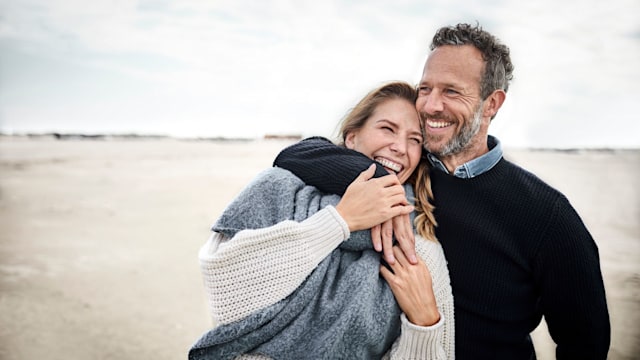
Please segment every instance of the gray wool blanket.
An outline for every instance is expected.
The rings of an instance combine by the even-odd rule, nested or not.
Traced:
[[[389,349],[400,333],[400,310],[389,287],[379,273],[381,255],[373,250],[369,231],[351,232],[351,237],[324,259],[302,284],[289,296],[273,305],[255,312],[244,319],[214,328],[202,335],[189,351],[189,359],[231,359],[240,354],[257,353],[276,359],[380,359]],[[285,220],[302,221],[328,205],[336,205],[340,200],[339,196],[320,193],[316,188],[306,185],[288,170],[272,168],[263,172],[249,184],[226,209],[211,229],[231,237],[241,230],[269,227]],[[409,200],[414,198],[411,186],[405,186]]]

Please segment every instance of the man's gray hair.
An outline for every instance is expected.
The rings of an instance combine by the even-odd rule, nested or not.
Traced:
[[[430,48],[432,50],[444,45],[472,45],[480,51],[485,62],[485,69],[481,79],[480,90],[481,98],[484,100],[496,89],[508,90],[509,83],[513,78],[513,65],[510,58],[510,52],[508,47],[500,42],[495,36],[484,30],[478,25],[473,26],[469,24],[460,23],[454,26],[443,27],[438,30],[433,38]]]

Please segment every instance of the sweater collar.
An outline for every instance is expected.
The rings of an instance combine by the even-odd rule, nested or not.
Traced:
[[[490,150],[485,154],[479,157],[469,161],[457,167],[453,172],[453,176],[466,179],[480,175],[488,171],[496,165],[502,157],[503,153],[501,143],[496,137],[489,135],[487,141],[488,146]],[[442,162],[434,155],[428,152],[426,156],[433,167],[449,174],[449,172],[443,162]]]

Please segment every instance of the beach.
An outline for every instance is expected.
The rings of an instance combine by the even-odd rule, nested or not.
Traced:
[[[272,140],[200,141],[165,138],[74,139],[58,140],[52,137],[2,136],[0,140],[0,317],[0,359],[184,359],[191,344],[212,325],[209,315],[196,254],[209,235],[209,227],[227,204],[258,172],[270,166],[276,154],[294,140]],[[505,149],[505,157],[533,172],[566,195],[584,220],[599,248],[612,325],[610,359],[635,359],[640,352],[640,150],[581,150],[565,151]],[[554,348],[542,325],[533,335],[539,359],[554,359]]]

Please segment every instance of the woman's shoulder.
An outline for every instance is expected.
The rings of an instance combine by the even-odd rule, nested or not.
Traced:
[[[416,251],[432,272],[437,269],[445,269],[446,271],[447,265],[446,260],[443,249],[440,243],[436,241],[428,240],[418,234],[415,234]]]
[[[264,170],[257,174],[246,187],[262,187],[266,186],[279,188],[288,187],[298,188],[304,186],[304,182],[298,177],[291,172],[285,169],[276,167],[272,167]]]

